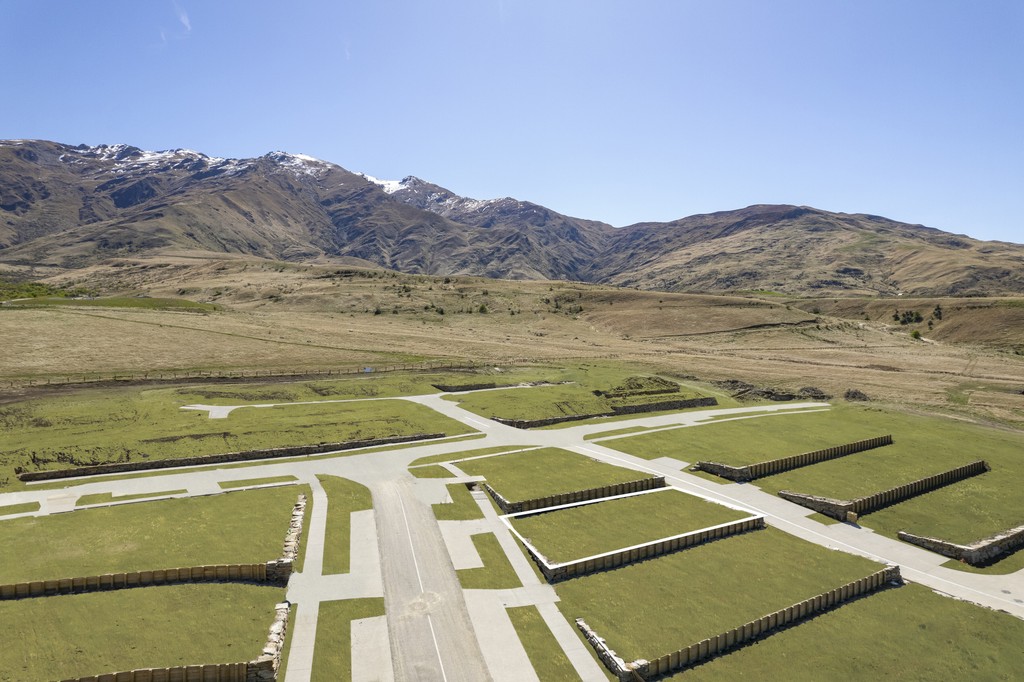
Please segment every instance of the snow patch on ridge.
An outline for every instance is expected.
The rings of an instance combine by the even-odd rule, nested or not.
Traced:
[[[364,173],[355,173],[366,180],[381,187],[385,193],[392,194],[406,187],[406,183],[411,179],[408,177],[400,181],[388,180],[382,180]]]

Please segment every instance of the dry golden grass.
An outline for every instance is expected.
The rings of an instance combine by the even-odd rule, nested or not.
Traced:
[[[775,298],[670,294],[564,282],[507,281],[460,277],[416,276],[365,269],[350,264],[297,265],[244,259],[206,259],[181,257],[124,262],[76,272],[73,281],[112,293],[184,298],[221,305],[217,313],[182,313],[141,309],[0,310],[5,353],[0,357],[0,378],[137,370],[246,368],[246,369],[361,368],[435,358],[499,363],[512,357],[559,362],[571,358],[614,358],[678,375],[694,375],[706,380],[737,378],[756,383],[795,390],[810,385],[840,397],[849,388],[857,388],[874,399],[1001,422],[1024,425],[1024,356],[1013,353],[1012,342],[1024,338],[1024,306],[1002,299],[830,299],[810,302]],[[936,303],[942,303],[943,320],[933,320],[934,333],[925,324],[904,327],[892,321],[893,309],[920,310],[926,319]],[[971,328],[977,339],[1004,346],[971,345]],[[921,327],[925,340],[913,340],[910,330]]]

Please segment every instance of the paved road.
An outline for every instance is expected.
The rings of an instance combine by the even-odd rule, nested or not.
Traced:
[[[371,486],[377,522],[386,611],[391,642],[391,651],[396,679],[453,682],[462,681],[469,682],[489,680],[489,674],[473,630],[461,588],[436,520],[430,507],[417,499],[410,480],[401,479],[396,481],[384,481]]]
[[[487,447],[512,445],[564,447],[621,466],[665,475],[673,486],[764,514],[770,525],[815,543],[901,565],[905,577],[941,592],[1024,617],[1024,570],[1008,576],[974,575],[941,567],[943,556],[842,523],[827,526],[808,519],[810,511],[765,493],[753,485],[716,484],[680,471],[685,464],[675,460],[642,460],[602,446],[600,437],[586,439],[605,431],[634,427],[653,429],[692,426],[711,416],[744,419],[797,408],[828,409],[828,404],[808,403],[696,411],[539,431],[523,431],[486,420],[435,394],[404,398],[427,406],[484,433],[485,438],[460,442],[436,441],[413,447],[366,454],[351,452],[336,458],[269,460],[240,469],[197,471],[184,468],[164,475],[112,480],[101,477],[83,478],[62,490],[28,490],[0,495],[0,505],[40,501],[40,515],[71,510],[78,496],[105,491],[120,495],[186,489],[189,495],[220,493],[219,481],[290,474],[308,484],[320,473],[349,478],[369,487],[374,497],[373,519],[364,516],[353,526],[352,573],[341,576],[321,576],[319,561],[325,541],[324,505],[315,491],[314,510],[320,509],[307,531],[308,552],[304,572],[293,577],[288,596],[310,606],[322,600],[384,595],[387,638],[379,621],[368,622],[353,645],[371,653],[358,658],[363,679],[430,680],[492,680],[533,679],[522,648],[498,635],[508,631],[504,607],[534,603],[584,680],[604,680],[555,604],[557,597],[549,587],[527,577],[522,556],[504,527],[489,515],[485,518],[522,578],[525,587],[493,594],[461,590],[452,563],[453,554],[463,566],[477,560],[467,535],[481,530],[480,522],[447,522],[444,536],[428,505],[446,497],[443,479],[413,479],[406,470],[409,462],[421,457]],[[309,681],[317,617],[302,606],[291,634],[294,667],[289,665],[288,682]],[[231,410],[210,411],[212,418],[222,418]]]

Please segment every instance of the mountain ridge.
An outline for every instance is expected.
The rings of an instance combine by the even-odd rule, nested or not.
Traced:
[[[224,159],[185,149],[152,152],[128,145],[71,146],[49,141],[0,141],[0,265],[71,269],[118,257],[174,251],[203,251],[291,261],[351,258],[410,273],[453,275],[466,274],[515,279],[567,279],[673,291],[717,291],[768,290],[794,294],[919,295],[1007,294],[1024,292],[1024,246],[1005,242],[985,242],[920,225],[901,223],[877,215],[836,213],[805,206],[765,204],[686,217],[665,223],[642,222],[620,228],[598,221],[570,217],[537,204],[508,197],[485,200],[470,199],[416,176],[386,182],[306,155],[274,152],[250,159]]]

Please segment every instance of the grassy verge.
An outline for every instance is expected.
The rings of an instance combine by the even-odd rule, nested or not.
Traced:
[[[163,586],[0,602],[0,620],[18,624],[18,635],[0,648],[0,679],[15,680],[61,679],[143,668],[246,661],[256,657],[264,645],[274,613],[274,605],[284,597],[281,588],[242,584],[206,584]]]
[[[291,487],[265,489],[194,498],[180,498],[82,510],[66,514],[0,520],[0,545],[6,549],[0,555],[0,582],[12,582],[94,575],[112,572],[210,564],[260,562],[279,556],[293,506],[299,493],[309,489]]]
[[[1011,616],[938,595],[923,586],[908,585],[859,599],[760,641],[684,672],[685,679],[705,682],[759,679],[765,670],[786,670],[786,680],[809,682],[823,680],[847,680],[851,682],[871,682],[882,679],[949,680],[1009,680],[1019,678],[1017,659],[1006,652],[1019,651],[1024,634],[1024,622]]]
[[[637,426],[635,427],[631,427],[606,431],[585,435],[583,440],[591,440],[640,433],[649,430],[649,427]]]
[[[450,471],[441,465],[434,464],[416,467],[411,467],[409,470],[410,474],[417,478],[450,478],[454,477]]]
[[[289,475],[281,475],[281,476],[258,478],[243,479],[219,482],[218,485],[223,489],[228,489],[248,487],[268,484],[293,482],[298,480],[295,476]]]
[[[285,405],[267,408],[244,407],[233,411],[227,419],[209,419],[205,412],[180,410],[187,402],[173,389],[112,388],[83,391],[65,396],[14,403],[0,407],[0,425],[4,430],[4,443],[0,452],[0,487],[11,485],[15,466],[29,470],[66,468],[97,463],[183,457],[305,444],[327,443],[436,432],[457,435],[471,432],[469,428],[426,407],[400,400]]]
[[[594,555],[743,518],[749,515],[670,488],[664,490],[515,519],[512,525],[551,561],[562,562]]]
[[[348,573],[350,564],[350,548],[351,516],[353,512],[372,508],[372,499],[369,489],[348,479],[325,475],[317,475],[328,496],[327,526],[324,543],[323,574]]]
[[[509,589],[522,587],[522,583],[515,572],[496,537],[492,532],[472,535],[472,540],[485,566],[479,568],[465,569],[457,571],[460,582],[464,589]]]
[[[472,520],[484,518],[483,514],[466,485],[462,483],[453,483],[446,486],[452,499],[451,503],[441,503],[432,505],[432,509],[436,518],[440,520]]]
[[[311,679],[318,680],[352,680],[351,624],[353,620],[383,616],[385,611],[383,598],[365,598],[339,601],[329,601],[320,603]]]
[[[41,507],[40,503],[36,502],[31,502],[27,503],[24,503],[0,506],[0,516],[19,514],[22,513],[38,511]]]
[[[559,583],[556,587],[560,609],[570,621],[582,616],[627,661],[642,657],[649,660],[876,571],[881,566],[865,559],[820,547],[773,529],[766,529],[706,544],[652,560]]]
[[[502,453],[532,446],[496,446],[498,447],[483,448],[466,451],[439,454],[420,458],[410,463],[409,467],[446,462],[450,462],[470,458]]]
[[[116,496],[112,493],[98,493],[80,496],[75,503],[77,507],[92,505],[143,499],[157,497],[161,497],[187,493],[187,489],[176,489],[178,490],[159,491]]]
[[[508,608],[507,613],[530,660],[541,682],[571,682],[581,679],[541,616],[536,606],[529,606]]]
[[[607,464],[579,454],[556,448],[546,448],[461,462],[458,467],[468,474],[484,476],[492,487],[509,500],[525,500],[563,492],[567,492],[646,478],[648,474]]]

